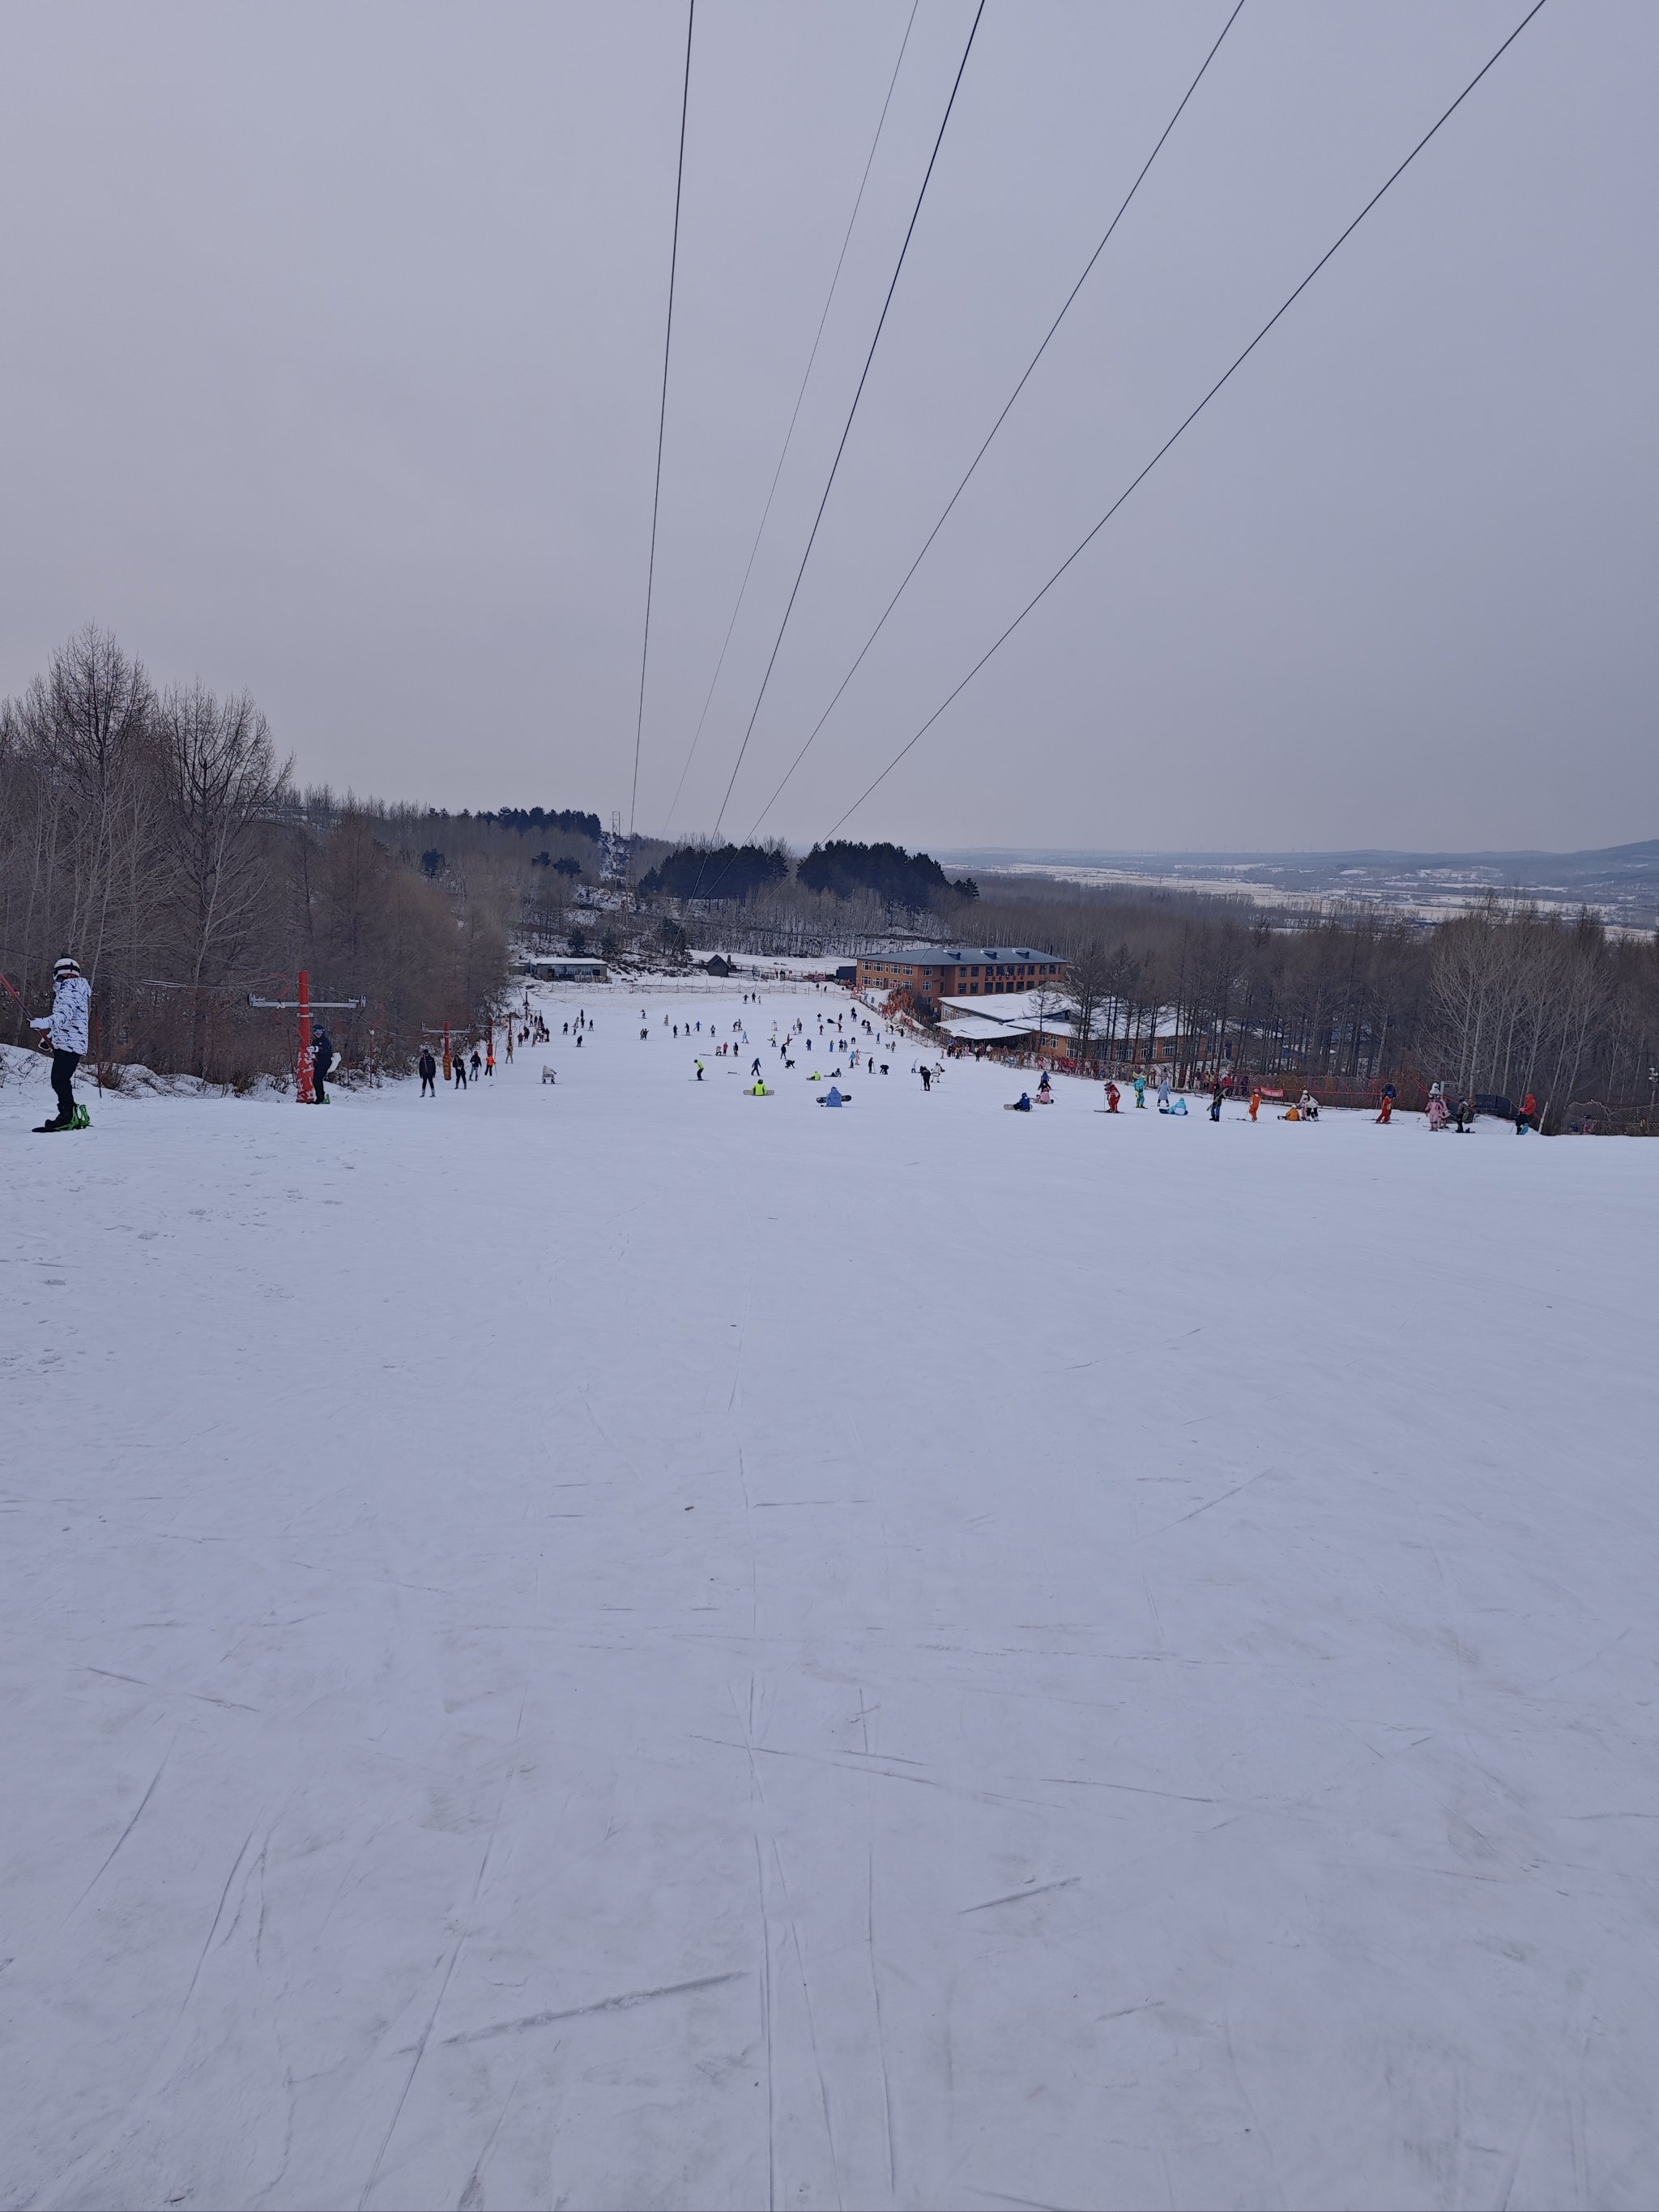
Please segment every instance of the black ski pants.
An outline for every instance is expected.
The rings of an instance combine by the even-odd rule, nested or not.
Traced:
[[[51,1081],[57,1099],[59,1120],[68,1122],[72,1117],[76,1104],[72,1087],[72,1078],[80,1059],[79,1053],[61,1049],[53,1049]]]

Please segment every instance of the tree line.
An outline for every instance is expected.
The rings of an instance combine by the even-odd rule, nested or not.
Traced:
[[[389,811],[296,791],[264,714],[248,694],[219,695],[198,681],[159,688],[112,635],[89,626],[70,641],[19,696],[0,701],[0,969],[13,988],[3,997],[11,1042],[27,1042],[27,1014],[49,1007],[53,959],[72,953],[92,981],[95,1056],[238,1084],[292,1066],[294,1019],[250,1007],[248,997],[292,998],[299,970],[307,968],[315,999],[366,999],[362,1012],[328,1018],[349,1060],[406,1065],[428,1024],[477,1020],[501,995],[507,973],[506,918],[428,879]]]
[[[842,904],[870,896],[887,913],[918,918],[955,915],[980,895],[973,878],[948,879],[941,865],[929,854],[884,842],[866,843],[842,840],[817,844],[796,864],[781,840],[765,843],[717,846],[691,841],[665,854],[637,881],[640,896],[744,906],[792,879],[807,892],[827,895]]]
[[[1370,908],[1312,915],[1261,909],[1192,895],[1023,883],[1004,896],[988,884],[975,930],[988,943],[1030,943],[1068,958],[1068,998],[1092,1042],[1085,1055],[1114,1066],[1146,1061],[1161,1040],[1182,1079],[1196,1082],[1220,1070],[1307,1082],[1334,1097],[1364,1095],[1392,1080],[1409,1103],[1438,1079],[1457,1093],[1535,1099],[1557,1127],[1573,1109],[1593,1103],[1632,1127],[1649,1117],[1659,1085],[1659,938],[1612,932],[1589,911],[1567,918],[1492,895],[1471,913],[1430,926]]]

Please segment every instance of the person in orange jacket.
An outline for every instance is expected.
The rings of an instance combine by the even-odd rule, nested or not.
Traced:
[[[1257,1121],[1261,1101],[1261,1092],[1259,1087],[1252,1087],[1249,1108],[1249,1117],[1253,1123]]]

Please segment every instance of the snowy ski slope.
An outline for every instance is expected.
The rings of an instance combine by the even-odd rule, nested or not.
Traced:
[[[0,1087],[5,1810],[0,1835],[0,2203],[19,2206],[1633,2206],[1659,2200],[1659,1809],[1654,1268],[1659,1146],[1373,1127],[1097,1114],[1097,1091],[1063,1081],[1051,1112],[1005,1115],[1019,1081],[965,1065],[923,1097],[908,1048],[832,1114],[798,1072],[759,1101],[718,1060],[702,1086],[660,1018],[732,1020],[738,1000],[665,997],[609,992],[580,1053],[562,1036],[463,1097],[397,1086],[308,1113],[277,1101],[96,1100],[88,1133],[39,1140],[44,1078]],[[775,991],[747,1030],[770,1075],[768,1012],[846,1008],[843,994]]]

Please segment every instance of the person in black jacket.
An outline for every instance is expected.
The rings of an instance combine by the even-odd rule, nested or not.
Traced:
[[[421,1080],[421,1096],[435,1096],[435,1078],[437,1071],[437,1063],[429,1048],[422,1048],[418,1063],[418,1070]]]
[[[331,1041],[321,1024],[313,1024],[312,1050],[314,1103],[328,1103],[325,1080],[335,1061],[335,1053]]]

